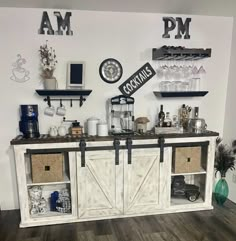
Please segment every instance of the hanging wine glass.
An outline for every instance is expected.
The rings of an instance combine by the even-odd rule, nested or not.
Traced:
[[[198,74],[201,75],[207,74],[206,73],[206,71],[202,65],[198,70]]]
[[[202,81],[204,79],[206,72],[206,71],[203,66],[201,66],[198,71],[198,75]]]

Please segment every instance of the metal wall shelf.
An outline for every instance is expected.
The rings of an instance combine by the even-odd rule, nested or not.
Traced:
[[[84,97],[91,95],[89,94],[93,91],[91,90],[86,89],[76,90],[72,89],[62,90],[38,90],[40,89],[36,90],[37,94],[41,96],[48,96],[43,100],[46,101],[47,101],[49,106],[51,106],[51,101],[61,101],[59,102],[66,101],[70,101],[71,103],[71,108],[72,106],[72,102],[75,101],[79,101],[80,103],[80,108],[83,104],[83,102],[87,99]],[[49,96],[79,96],[79,98],[62,98],[64,99],[57,98],[53,98],[53,99]]]
[[[152,60],[197,60],[205,58],[211,57],[211,49],[209,48],[205,49],[201,48],[189,48],[181,47],[167,46],[163,46],[160,48],[153,48],[152,51]]]
[[[158,97],[201,97],[205,96],[208,92],[209,91],[191,91],[175,92],[163,92],[153,91],[154,94]]]
[[[75,89],[67,90],[69,89],[65,90],[39,90],[39,89],[35,91],[41,96],[57,96],[61,95],[62,96],[79,96],[77,95],[87,96],[93,91],[91,90],[82,89],[80,90],[73,90]]]

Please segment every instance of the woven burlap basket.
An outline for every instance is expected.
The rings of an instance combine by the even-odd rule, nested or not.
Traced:
[[[201,169],[201,147],[176,147],[174,151],[173,150],[172,167],[172,171],[175,173],[186,173],[199,172]]]
[[[54,182],[63,181],[63,154],[59,153],[55,154],[34,154],[31,156],[32,174],[32,179],[33,183],[48,182]]]

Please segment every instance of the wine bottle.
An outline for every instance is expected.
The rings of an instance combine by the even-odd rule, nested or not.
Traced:
[[[160,110],[158,114],[158,125],[159,127],[163,127],[165,116],[165,114],[163,110],[163,105],[160,105]]]

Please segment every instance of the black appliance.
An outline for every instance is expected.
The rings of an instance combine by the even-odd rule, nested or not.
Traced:
[[[40,136],[39,130],[38,119],[38,105],[20,105],[21,119],[19,123],[20,130],[25,138],[36,138]]]

